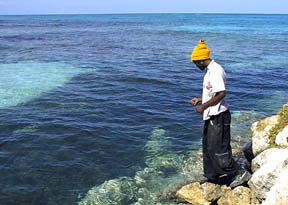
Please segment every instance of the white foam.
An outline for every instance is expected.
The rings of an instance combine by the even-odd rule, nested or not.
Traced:
[[[77,68],[66,64],[60,63],[47,63],[32,62],[28,63],[2,64],[0,66],[0,109],[6,108],[11,106],[15,106],[32,100],[40,96],[44,93],[49,91],[57,87],[62,86],[75,76],[84,71],[80,68]]]

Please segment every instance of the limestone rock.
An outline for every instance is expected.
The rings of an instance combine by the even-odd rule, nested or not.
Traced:
[[[282,172],[278,177],[276,183],[266,195],[267,196],[265,201],[263,201],[262,205],[287,205],[288,203],[288,173],[286,172]]]
[[[200,184],[199,182],[195,182],[184,186],[179,190],[177,191],[176,196],[180,199],[186,202],[188,202],[194,205],[209,205],[214,201],[221,197],[221,187],[222,186],[211,183],[205,183],[201,185]]]
[[[286,126],[282,131],[277,134],[276,138],[275,143],[280,146],[288,147],[288,126]]]
[[[251,169],[252,167],[252,172],[255,172],[260,168],[265,165],[265,166],[269,165],[270,167],[274,167],[281,163],[287,159],[288,159],[288,149],[273,148],[269,148],[271,149],[266,150],[260,154],[255,158],[252,160],[252,164]]]
[[[271,143],[271,140],[269,136],[269,132],[277,123],[279,119],[279,115],[274,115],[272,116],[256,122],[252,124],[251,128],[253,135],[252,144],[253,154],[256,156],[263,151],[269,147]]]
[[[241,205],[258,205],[259,203],[256,198],[254,193],[249,188],[241,186],[239,186],[232,190],[231,189],[226,192],[227,193],[222,194],[222,197],[218,200],[217,204],[220,205],[236,205],[234,204]]]
[[[253,173],[252,177],[248,183],[250,188],[256,193],[256,197],[261,201],[266,199],[266,193],[273,187],[277,180],[277,177],[283,172],[288,172],[288,149],[271,148],[271,149],[266,150],[257,156],[252,162],[252,170],[256,172],[254,173]]]

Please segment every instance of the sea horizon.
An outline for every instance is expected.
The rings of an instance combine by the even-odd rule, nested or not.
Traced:
[[[201,12],[197,13],[181,12],[163,12],[165,13],[157,12],[129,12],[125,13],[119,12],[120,13],[114,12],[116,13],[110,12],[112,13],[35,13],[27,14],[29,13],[17,14],[0,14],[0,16],[51,16],[56,15],[54,16],[69,15],[151,15],[149,14],[153,15],[157,14],[161,15],[174,14],[195,15],[207,14],[216,15],[288,15],[288,13],[260,13],[254,12],[256,13],[250,12],[242,12],[237,13],[221,12]]]

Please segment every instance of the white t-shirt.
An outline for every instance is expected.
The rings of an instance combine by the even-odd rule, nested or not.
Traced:
[[[213,60],[212,60],[207,67],[207,71],[204,77],[203,82],[202,102],[203,104],[208,101],[213,97],[214,97],[217,92],[224,91],[226,90],[225,86],[226,78],[226,74],[223,68],[217,63]],[[209,117],[212,116],[217,115],[227,110],[228,109],[228,105],[223,98],[219,103],[213,106],[211,106],[205,109],[203,115],[203,120],[207,120],[211,118]]]

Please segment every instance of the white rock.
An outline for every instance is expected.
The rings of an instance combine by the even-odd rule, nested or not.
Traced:
[[[288,160],[288,149],[272,148],[269,149],[264,151],[252,160],[251,168],[253,173],[264,166],[266,166],[266,170],[268,168],[272,168],[272,169],[279,164],[283,163],[287,158]]]
[[[253,170],[256,171],[252,176],[248,183],[250,188],[255,192],[256,196],[260,201],[265,200],[266,196],[266,194],[276,183],[278,176],[283,172],[287,172],[288,168],[288,149],[285,149],[273,148],[264,151],[258,155],[254,160],[253,158],[252,164]]]
[[[251,130],[253,134],[252,143],[252,147],[254,156],[256,156],[263,151],[269,147],[271,143],[271,140],[269,136],[269,131],[278,123],[279,115],[273,115],[273,116],[265,118],[265,119],[259,121],[252,124],[251,129]]]
[[[275,142],[277,145],[282,146],[288,147],[288,124],[282,131],[277,134]]]
[[[287,205],[288,203],[288,165],[286,171],[281,172],[281,174],[279,175],[275,184],[271,189],[266,195],[266,200],[262,202],[262,205]]]

